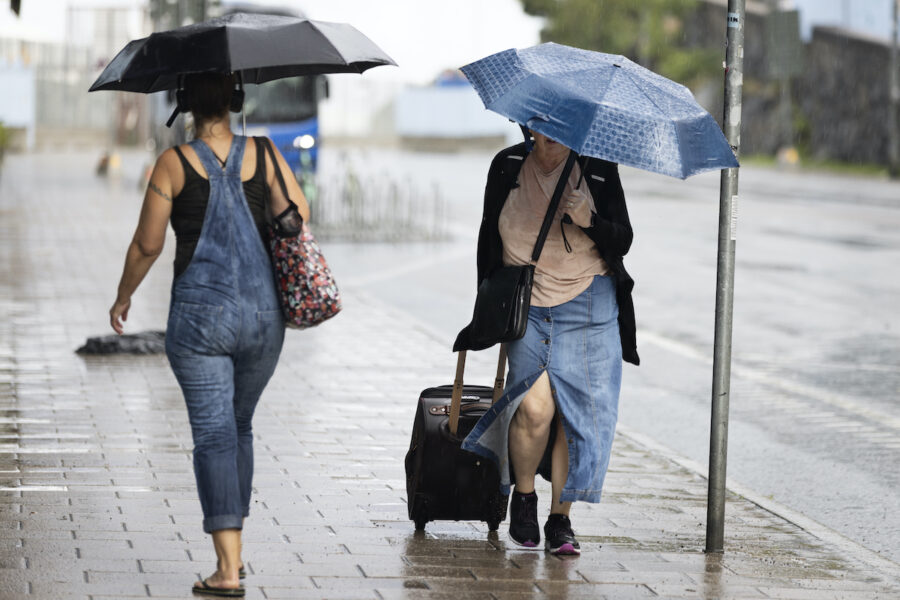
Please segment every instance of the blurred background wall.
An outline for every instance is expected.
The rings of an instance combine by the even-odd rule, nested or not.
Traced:
[[[382,14],[372,4],[352,0],[338,4],[312,0],[285,0],[279,5],[314,18],[340,21],[340,6],[353,7],[359,15],[347,18],[397,58],[401,68],[378,69],[361,77],[330,76],[328,99],[321,102],[319,118],[324,143],[376,144],[442,151],[498,145],[519,135],[515,127],[483,109],[476,95],[455,69],[468,60],[513,46],[522,47],[548,40],[563,42],[579,41],[577,28],[566,24],[564,10],[595,10],[595,17],[583,24],[588,33],[619,11],[639,21],[651,14],[660,16],[661,36],[646,36],[646,22],[636,24],[631,58],[657,67],[667,57],[683,57],[682,79],[712,114],[721,117],[726,0],[656,0],[638,5],[624,0],[566,0],[499,0],[489,5],[466,0],[451,6],[441,2],[400,2],[410,13],[401,19]],[[856,4],[832,0],[816,2],[747,1],[742,154],[774,155],[785,148],[795,148],[806,157],[888,165],[889,111],[898,111],[890,95],[891,39],[882,35],[891,16],[890,0],[871,0],[862,13]],[[5,5],[0,22],[0,121],[12,133],[12,149],[43,149],[72,146],[147,145],[167,117],[165,93],[152,96],[107,92],[87,94],[86,90],[105,64],[131,39],[221,13],[237,3],[218,0],[110,0],[110,7],[77,0],[23,0],[21,11],[36,10],[37,4],[62,6],[63,33],[14,16]],[[878,34],[852,29],[855,14],[860,25],[879,23]],[[816,26],[816,15],[826,22],[844,19],[850,27]],[[608,39],[581,42],[615,52]],[[439,19],[428,18],[429,7],[443,10]],[[446,55],[443,64],[423,60]],[[462,13],[460,21],[449,21],[454,11]]]

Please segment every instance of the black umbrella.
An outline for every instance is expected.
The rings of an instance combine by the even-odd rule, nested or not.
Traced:
[[[391,58],[363,34],[349,24],[315,21],[304,18],[259,14],[234,13],[229,15],[167,31],[152,34],[148,37],[132,41],[110,62],[88,91],[117,90],[147,93],[178,88],[180,75],[205,72],[237,73],[243,83],[261,83],[285,77],[347,72],[360,73],[375,66],[396,64]]]

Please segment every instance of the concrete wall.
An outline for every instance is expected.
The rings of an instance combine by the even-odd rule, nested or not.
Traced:
[[[887,124],[890,107],[889,73],[890,61],[890,45],[885,41],[854,34],[837,28],[815,28],[810,42],[806,47],[806,73],[797,81],[794,100],[807,121],[809,146],[816,157],[887,165],[889,161]]]
[[[888,133],[886,127],[889,106],[889,41],[872,38],[842,29],[821,27],[814,29],[810,41],[803,45],[804,74],[790,81],[795,142],[808,149],[815,158],[888,165]],[[766,71],[765,19],[769,9],[762,2],[747,1],[745,25],[744,90],[742,113],[742,154],[773,154],[778,150],[780,138],[779,111],[780,85],[770,79]],[[726,0],[706,0],[700,4],[694,19],[686,23],[687,38],[691,44],[704,47],[721,47],[724,55]],[[700,101],[720,122],[723,110],[722,83],[714,80],[704,89],[694,91]]]
[[[744,92],[742,112],[741,154],[775,154],[778,144],[778,129],[777,112],[779,89],[776,83],[767,80],[766,69],[765,20],[769,9],[761,2],[748,1],[745,6],[744,57]],[[721,48],[723,63],[725,56],[727,0],[706,0],[699,4],[695,17],[685,23],[685,32],[689,44],[697,47]],[[721,79],[712,80],[702,89],[694,90],[699,102],[721,123],[724,107],[724,71]]]

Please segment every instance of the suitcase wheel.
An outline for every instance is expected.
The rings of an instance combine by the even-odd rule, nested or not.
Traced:
[[[498,521],[489,521],[487,522],[489,529],[489,531],[497,531],[499,527],[500,522]]]
[[[427,523],[429,519],[422,517],[418,517],[414,519],[415,525],[415,529],[418,531],[424,530]]]

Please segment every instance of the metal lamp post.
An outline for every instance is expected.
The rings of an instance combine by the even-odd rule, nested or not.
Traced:
[[[722,170],[720,189],[720,201],[713,378],[706,544],[705,552],[722,553],[724,548],[725,483],[726,473],[730,383],[735,248],[738,202],[738,168]],[[727,39],[724,120],[724,133],[735,154],[739,156],[740,140],[743,73],[745,0],[729,0],[727,11]]]

